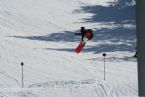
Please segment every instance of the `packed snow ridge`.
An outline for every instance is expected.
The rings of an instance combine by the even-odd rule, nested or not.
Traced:
[[[135,97],[133,96],[138,94],[136,94],[137,92],[137,90],[133,88],[133,87],[130,83],[116,82],[110,82],[104,81],[106,82],[101,81],[89,80],[85,80],[81,81],[62,81],[48,82],[31,85],[29,88],[12,88],[2,89],[0,95],[8,97],[53,97],[57,96],[66,97],[97,97],[127,97],[125,96]],[[134,92],[135,90],[136,92]]]

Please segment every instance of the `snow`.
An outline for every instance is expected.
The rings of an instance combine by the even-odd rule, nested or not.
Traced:
[[[131,88],[133,88],[131,84],[129,83],[128,82],[126,86],[126,83],[120,82],[111,82],[105,81],[107,82],[102,82],[91,80],[85,80],[81,81],[66,81],[68,82],[62,81],[58,81],[40,84],[36,84],[31,86],[31,88],[23,88],[25,89],[15,88],[3,89],[1,95],[13,97],[54,97],[58,96],[65,97],[97,97],[129,97],[136,97],[133,95],[137,95],[137,94],[133,92],[138,90],[134,89]]]
[[[125,7],[120,7],[121,5],[113,5],[116,0],[50,0],[0,0],[0,96],[7,97],[59,97],[107,97],[132,96],[138,96],[137,75],[137,64],[136,59],[132,57],[135,53],[136,40],[135,27],[135,10],[133,5],[123,6]],[[80,54],[76,54],[74,50],[80,41],[80,37],[73,35],[81,26],[85,26],[87,28],[92,28],[94,31],[94,38],[90,41],[88,41],[84,49]],[[21,89],[21,62],[24,62],[24,84],[25,88]],[[104,82],[104,60],[102,55],[104,52],[107,54],[106,59],[106,77]],[[122,3],[127,1],[119,1],[122,5]]]

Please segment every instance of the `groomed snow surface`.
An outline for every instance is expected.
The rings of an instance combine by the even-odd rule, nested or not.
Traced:
[[[136,58],[132,57],[135,53],[136,44],[135,9],[135,3],[131,0],[0,0],[0,97],[134,97],[138,95],[137,66],[137,62]],[[85,47],[80,54],[75,53],[74,50],[80,41],[82,37],[73,35],[81,26],[85,26],[86,28],[90,28],[94,30],[94,37],[92,40],[88,41]],[[24,88],[22,88],[21,79],[21,62],[24,62]],[[104,57],[101,55],[105,52],[107,54],[105,62],[105,81],[104,78]]]

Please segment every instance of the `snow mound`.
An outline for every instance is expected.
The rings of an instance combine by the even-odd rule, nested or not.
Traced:
[[[0,91],[0,96],[13,97],[54,97],[58,96],[63,97],[95,97],[125,97],[127,96],[132,97],[137,95],[137,89],[134,89],[132,85],[130,83],[124,82],[113,82],[103,81],[87,80],[83,80],[81,81],[62,81],[48,82],[36,84],[29,86],[32,88],[25,88],[5,89]]]

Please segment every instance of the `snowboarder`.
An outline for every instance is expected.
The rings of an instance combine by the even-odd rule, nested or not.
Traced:
[[[81,35],[82,37],[81,41],[85,41],[86,38],[89,40],[93,38],[93,30],[91,29],[85,29],[85,27],[81,27],[80,32],[79,33],[75,33],[75,35]]]
[[[93,38],[93,30],[91,29],[85,29],[85,27],[81,27],[80,32],[79,33],[75,33],[75,35],[81,35],[82,37],[81,41],[75,50],[77,53],[81,53],[80,52],[85,45],[87,43],[85,42]]]

